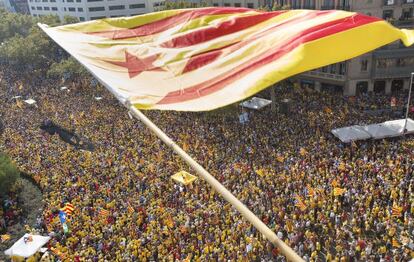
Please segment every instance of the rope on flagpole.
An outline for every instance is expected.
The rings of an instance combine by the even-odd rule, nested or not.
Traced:
[[[297,255],[289,246],[276,236],[276,234],[268,227],[252,212],[228,190],[199,164],[192,158],[181,148],[160,129],[138,109],[132,105],[127,105],[128,108],[135,117],[142,122],[176,153],[189,165],[216,191],[235,208],[240,212],[242,216],[246,219],[259,231],[272,243],[274,244],[289,261],[298,262],[304,260]]]

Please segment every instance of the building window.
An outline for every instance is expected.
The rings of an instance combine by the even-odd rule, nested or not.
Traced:
[[[57,11],[58,10],[57,7],[52,7],[53,12],[54,11]]]
[[[87,0],[87,2],[99,2],[104,0]]]
[[[376,63],[376,67],[380,69],[384,69],[389,68],[395,66],[396,62],[395,59],[387,58],[380,58],[382,59],[378,59]]]
[[[128,6],[130,7],[128,8],[132,9],[145,8],[145,4],[133,4]]]
[[[254,3],[247,3],[247,8],[254,8]]]
[[[67,11],[66,7],[64,7],[64,11]]]
[[[56,2],[56,0],[50,0],[50,2]]]
[[[80,3],[82,1],[80,0],[76,0],[77,3]]]
[[[413,66],[414,64],[414,57],[404,57],[402,58],[397,58],[396,62],[396,66],[398,67],[402,67]]]
[[[361,72],[366,72],[368,69],[368,61],[367,59],[363,59],[362,61],[361,59]]]
[[[45,6],[44,9],[45,11],[49,11],[50,9],[50,8]]]
[[[35,10],[35,7],[33,6],[30,7],[32,8],[30,9]]]
[[[73,0],[67,0],[68,3],[73,3],[75,1]]]
[[[214,8],[215,7],[218,7],[220,5],[217,3],[213,3]]]
[[[77,8],[78,12],[83,12],[83,8],[78,8],[78,10]]]
[[[345,62],[341,62],[340,64],[339,62],[339,74],[341,75],[345,75],[346,71],[346,64]]]
[[[89,10],[91,12],[101,11],[105,11],[105,7],[90,7]]]
[[[117,5],[115,6],[109,6],[109,10],[121,10],[125,9],[125,6],[123,5]]]
[[[48,2],[48,0],[42,0],[42,2]]]
[[[85,18],[83,17],[79,17],[80,22],[81,21],[85,21]]]
[[[234,6],[237,7],[241,7],[241,3],[235,3]]]
[[[72,12],[76,12],[76,8],[72,7],[70,7],[69,6],[68,11]]]
[[[383,19],[385,20],[392,19],[393,17],[393,10],[384,10],[383,13]]]
[[[394,5],[395,1],[396,0],[385,0],[384,3],[384,5],[388,6],[393,5]]]
[[[412,18],[413,16],[413,8],[408,8],[410,9],[403,9],[401,17],[401,20],[407,20]]]
[[[35,8],[38,10],[42,10],[42,7],[39,6]]]
[[[230,3],[224,3],[225,8],[226,7],[230,7]]]

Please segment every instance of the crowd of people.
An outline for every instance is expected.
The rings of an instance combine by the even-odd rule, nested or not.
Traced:
[[[3,196],[2,206],[0,209],[0,234],[2,234],[6,232],[8,227],[9,227],[21,221],[22,217],[22,210],[18,202],[18,193],[21,187],[20,183],[16,183],[4,197]]]
[[[0,114],[5,127],[0,143],[21,170],[32,176],[42,189],[45,203],[43,218],[38,230],[53,237],[49,244],[62,260],[75,261],[285,261],[279,250],[272,245],[233,208],[200,179],[187,186],[179,184],[169,177],[182,170],[196,175],[191,169],[140,122],[129,117],[126,110],[103,88],[81,80],[65,84],[69,89],[61,89],[61,83],[43,79],[31,79],[28,84],[19,82],[14,73],[4,71],[0,85]],[[389,140],[365,141],[344,145],[330,134],[330,129],[358,123],[371,123],[389,120],[390,116],[364,114],[360,104],[370,102],[364,98],[349,99],[342,96],[295,89],[288,86],[276,89],[277,100],[291,99],[291,114],[272,113],[270,107],[249,113],[249,121],[243,124],[239,123],[240,108],[232,107],[218,112],[194,113],[152,111],[144,113],[244,203],[306,261],[407,261],[414,256],[414,138],[410,136]],[[80,150],[41,130],[39,126],[46,118],[92,141],[94,151]],[[64,233],[57,212],[67,202],[75,207],[68,223],[69,232]],[[19,102],[18,96],[35,99],[37,104],[30,106]]]

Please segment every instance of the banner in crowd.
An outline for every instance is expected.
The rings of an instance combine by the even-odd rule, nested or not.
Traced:
[[[39,25],[48,35],[85,66],[122,102],[135,105],[138,109],[151,109],[193,111],[212,110],[244,99],[279,81],[302,72],[355,57],[397,40],[402,40],[406,47],[414,43],[414,31],[396,28],[387,22],[378,18],[356,13],[334,10],[291,10],[268,12],[243,8],[223,8],[213,7],[207,8],[172,10],[150,13],[132,17],[110,18],[50,28],[46,25]]]

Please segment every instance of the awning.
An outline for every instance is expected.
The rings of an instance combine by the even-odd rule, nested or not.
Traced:
[[[332,134],[345,143],[349,143],[353,141],[371,139],[381,139],[389,137],[394,137],[403,136],[404,132],[405,119],[401,119],[397,120],[387,121],[382,123],[363,126],[357,125],[335,129],[331,130]],[[406,134],[414,134],[414,121],[410,117],[407,121]]]

